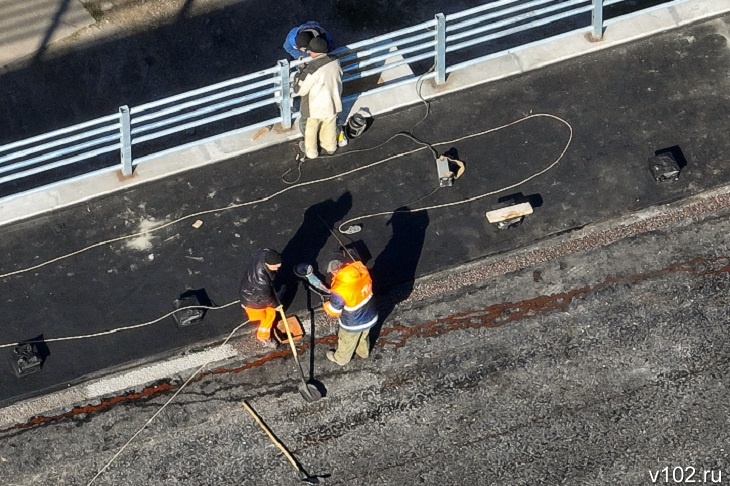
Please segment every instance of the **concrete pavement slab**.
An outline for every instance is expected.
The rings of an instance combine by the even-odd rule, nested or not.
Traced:
[[[78,31],[95,23],[95,19],[79,0],[32,0],[28,1],[0,0],[0,68],[20,59],[33,55],[41,55],[50,44],[58,40],[66,38]]]

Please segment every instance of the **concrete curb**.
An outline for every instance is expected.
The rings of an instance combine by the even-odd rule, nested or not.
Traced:
[[[36,417],[43,415],[47,416],[60,415],[77,405],[92,403],[103,397],[112,396],[166,379],[182,373],[189,373],[204,365],[212,365],[238,357],[238,353],[232,345],[227,344],[222,346],[218,346],[199,352],[195,352],[133,369],[112,374],[108,376],[29,400],[19,402],[2,409],[0,416],[0,430],[24,424]]]
[[[730,0],[680,0],[659,6],[606,22],[603,41],[593,43],[585,36],[591,28],[519,47],[507,53],[492,57],[449,75],[445,86],[437,86],[431,82],[424,82],[420,92],[425,99],[433,98],[466,89],[481,84],[517,75],[555,63],[619,45],[702,20],[730,12]],[[91,176],[43,187],[27,193],[6,198],[0,202],[0,225],[4,225],[132,187],[244,154],[302,137],[295,128],[284,130],[278,125],[262,134],[259,129],[250,130],[244,129],[165,151],[153,157],[140,160],[133,176],[125,179],[116,167]],[[373,115],[379,115],[419,103],[420,99],[416,90],[417,78],[405,78],[398,86],[386,91],[359,97],[351,108],[350,113],[365,108]]]

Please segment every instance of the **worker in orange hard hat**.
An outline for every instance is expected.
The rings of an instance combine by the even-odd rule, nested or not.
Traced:
[[[327,270],[332,276],[329,301],[324,303],[324,311],[332,317],[337,317],[339,322],[338,339],[337,349],[328,351],[325,357],[341,366],[347,365],[355,353],[361,358],[368,359],[370,350],[369,331],[377,322],[378,317],[372,290],[372,281],[367,267],[361,261],[354,261],[346,262],[341,259],[336,259],[329,262]]]
[[[276,309],[278,305],[278,299],[275,293],[273,281],[275,272],[281,267],[282,257],[277,251],[265,248],[261,248],[254,253],[241,280],[239,292],[240,302],[250,321],[258,321],[257,340],[268,347],[274,347],[275,343],[271,339],[271,330],[276,317]]]

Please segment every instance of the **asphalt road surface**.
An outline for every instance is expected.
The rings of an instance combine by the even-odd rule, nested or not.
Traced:
[[[730,22],[725,16],[434,100],[424,123],[425,106],[419,105],[377,118],[365,137],[355,141],[334,159],[323,158],[303,167],[302,186],[262,203],[229,211],[230,204],[249,202],[287,188],[280,176],[295,165],[291,144],[281,144],[2,228],[0,254],[6,255],[1,273],[29,268],[108,239],[139,232],[198,212],[221,208],[200,218],[205,224],[197,230],[187,221],[162,227],[160,231],[102,246],[36,270],[2,279],[3,343],[21,342],[42,335],[44,339],[104,332],[112,328],[151,321],[172,311],[172,300],[188,289],[203,289],[218,306],[235,301],[241,272],[250,253],[259,245],[281,249],[286,269],[305,261],[324,269],[336,244],[328,230],[350,218],[363,223],[363,231],[353,236],[368,246],[377,292],[474,260],[518,248],[601,221],[684,198],[730,183],[729,144],[727,124],[730,60],[726,36]],[[206,325],[177,331],[171,320],[110,338],[52,342],[43,372],[18,381],[9,367],[0,372],[0,405],[79,383],[111,369],[164,358],[183,349],[224,336],[241,317],[240,309],[233,306],[207,314]],[[375,147],[405,128],[442,150],[456,150],[468,169],[453,187],[438,191],[433,159],[427,149],[362,171],[365,166],[421,146],[402,136],[378,148],[360,153],[356,150]],[[483,215],[502,199],[517,195],[531,199],[536,213],[508,235],[496,230]],[[686,165],[678,182],[659,184],[650,176],[646,160],[658,149],[678,147]],[[289,311],[304,311],[303,293],[291,271],[278,273],[287,290],[284,300]],[[446,208],[365,219],[368,214],[457,202],[493,191],[492,195],[471,203]],[[494,193],[551,166],[569,143],[565,156],[545,174],[507,191]],[[309,183],[359,168],[350,175],[317,184]],[[517,120],[523,122],[494,132],[495,128]],[[572,130],[552,115],[571,123]]]
[[[700,221],[680,223],[581,253],[575,253],[466,286],[445,287],[420,303],[394,308],[369,361],[355,360],[343,369],[323,359],[332,339],[322,338],[316,348],[316,376],[327,388],[327,397],[309,405],[299,396],[292,358],[276,358],[245,366],[233,363],[192,383],[131,443],[93,484],[106,485],[266,485],[299,484],[296,472],[241,406],[245,398],[311,474],[328,475],[323,485],[471,485],[629,485],[674,484],[681,478],[722,485],[730,481],[730,419],[728,299],[730,284],[730,211],[724,210]],[[9,485],[85,485],[172,395],[170,391],[141,400],[125,400],[101,412],[81,413],[40,426],[5,431],[0,438],[0,477]],[[439,282],[462,281],[464,268],[457,268]]]

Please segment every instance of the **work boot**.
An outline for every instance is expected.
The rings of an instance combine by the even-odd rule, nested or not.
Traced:
[[[336,350],[328,350],[326,354],[326,358],[330,361],[340,366],[344,366],[348,363],[342,363],[336,360],[335,355]]]
[[[277,343],[275,342],[271,339],[264,340],[260,339],[258,339],[259,344],[266,349],[274,349],[277,347]]]

